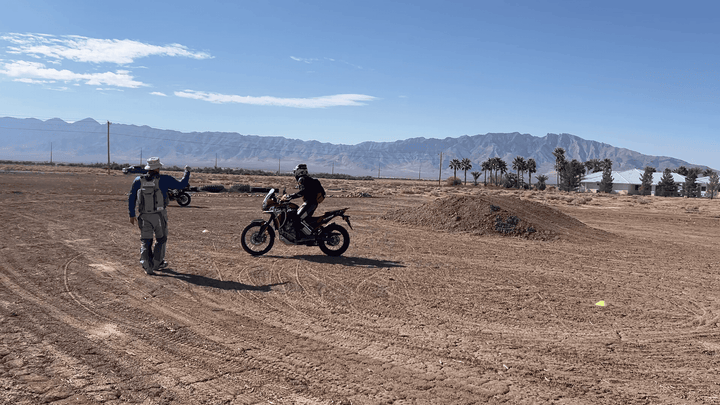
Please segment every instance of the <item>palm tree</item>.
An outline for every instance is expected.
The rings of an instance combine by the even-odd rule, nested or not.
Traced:
[[[477,183],[477,179],[480,177],[481,173],[477,171],[470,172],[474,179],[474,184],[476,187]]]
[[[540,191],[545,190],[546,186],[546,184],[545,184],[548,179],[548,176],[543,174],[541,174],[537,176],[538,183],[537,186]]]
[[[553,153],[556,159],[555,167],[556,173],[556,179],[558,186],[560,183],[559,176],[561,171],[564,169],[566,162],[565,153],[565,149],[561,147],[556,147]]]
[[[461,169],[461,163],[459,159],[455,158],[450,161],[449,168],[454,170],[454,175],[452,176],[456,178],[456,171],[460,169]]]
[[[467,182],[467,171],[472,169],[472,164],[469,158],[463,158],[460,162],[460,169],[464,171],[464,174],[465,186]]]
[[[529,174],[529,179],[528,184],[531,188],[532,185],[532,181],[531,180],[532,174],[537,172],[537,169],[536,162],[533,158],[529,158],[526,163],[526,168]]]
[[[594,173],[598,172],[603,171],[603,161],[602,161],[598,159],[591,159],[585,162],[584,163],[584,164],[588,173]]]
[[[494,158],[488,158],[487,162],[488,170],[490,173],[490,182],[492,185],[493,181],[493,175],[495,168],[495,163]]]
[[[485,177],[484,181],[484,185],[487,186],[487,171],[491,171],[492,169],[492,165],[490,161],[491,160],[487,160],[481,163],[481,167],[484,173]]]
[[[489,166],[490,167],[491,181],[492,184],[496,184],[495,171],[496,173],[497,167],[497,159],[498,158],[494,157],[488,160]]]
[[[603,166],[603,170],[607,168],[612,168],[612,160],[608,158],[605,158],[602,162]]]
[[[493,178],[495,186],[499,184],[498,173],[501,169],[501,167],[504,163],[506,167],[506,165],[504,161],[499,157],[496,157],[492,158],[492,165],[494,173],[494,174]]]
[[[506,162],[500,158],[498,156],[498,170],[500,171],[501,177],[499,178],[502,178],[508,170],[508,166]]]
[[[526,164],[525,160],[522,156],[518,156],[513,160],[512,164],[512,168],[517,171],[517,178],[518,176],[517,186],[518,190],[520,188],[520,184],[522,181],[523,176],[521,176],[521,172],[524,172],[524,169]]]

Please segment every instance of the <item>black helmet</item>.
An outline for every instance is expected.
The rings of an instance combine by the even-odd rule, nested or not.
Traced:
[[[307,165],[305,164],[298,164],[295,168],[293,172],[294,175],[297,180],[299,177],[308,175]]]

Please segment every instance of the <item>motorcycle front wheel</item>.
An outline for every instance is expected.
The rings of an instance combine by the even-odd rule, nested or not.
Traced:
[[[318,239],[318,245],[322,252],[329,256],[340,256],[348,249],[350,241],[349,234],[345,228],[335,223],[326,226]]]
[[[264,232],[260,233],[263,224],[261,223],[253,222],[244,229],[241,236],[241,245],[246,252],[254,256],[262,255],[268,252],[274,244],[275,234],[274,230],[269,226],[265,226]]]
[[[179,205],[182,206],[186,206],[190,204],[191,200],[191,196],[184,192],[182,192],[177,195],[176,199]]]

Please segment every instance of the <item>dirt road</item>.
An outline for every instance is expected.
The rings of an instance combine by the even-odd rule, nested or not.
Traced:
[[[377,181],[324,181],[331,195],[318,211],[348,207],[353,225],[350,249],[340,258],[325,257],[318,248],[277,245],[265,256],[254,258],[242,251],[239,235],[251,219],[262,218],[260,196],[234,193],[196,193],[189,208],[170,204],[169,268],[155,276],[146,276],[138,263],[139,230],[128,221],[126,196],[133,178],[100,170],[68,169],[63,172],[21,173],[0,166],[0,227],[0,404],[469,404],[473,403],[660,404],[720,404],[720,265],[716,248],[720,232],[720,201],[597,196],[588,200],[557,193],[495,191],[469,185],[452,189],[425,182]],[[551,233],[542,239],[454,229],[445,222],[401,223],[384,214],[403,208],[412,211],[456,197],[484,199]],[[291,179],[195,175],[190,183],[278,185]],[[344,197],[363,191],[374,198]],[[554,211],[569,218],[566,228]],[[459,209],[454,220],[467,221]]]

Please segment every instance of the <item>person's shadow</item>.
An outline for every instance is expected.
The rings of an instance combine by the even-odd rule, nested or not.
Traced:
[[[193,274],[180,273],[170,268],[166,268],[164,269],[156,270],[156,276],[165,277],[172,277],[195,285],[220,289],[225,290],[230,290],[239,291],[246,290],[253,291],[270,292],[274,286],[283,285],[287,283],[285,282],[258,286],[248,285],[243,283],[232,281],[224,281]]]
[[[316,263],[331,264],[338,264],[350,267],[381,268],[385,268],[406,267],[400,262],[378,259],[374,259],[359,257],[354,257],[340,256],[334,257],[322,255],[297,255],[290,257],[293,259],[298,259]]]

